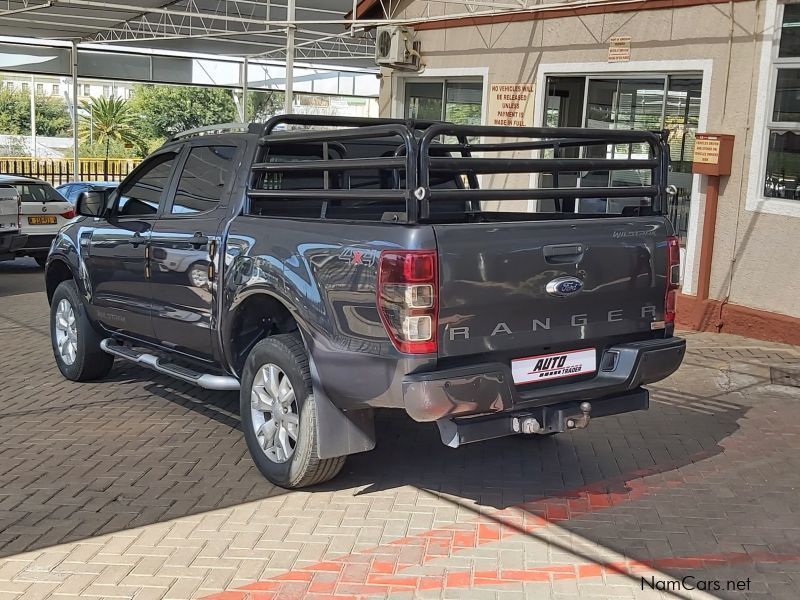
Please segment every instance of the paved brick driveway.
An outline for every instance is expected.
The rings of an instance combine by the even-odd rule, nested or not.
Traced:
[[[421,426],[396,413],[379,414],[379,448],[351,458],[339,479],[312,491],[286,493],[265,483],[251,464],[238,428],[235,394],[209,393],[119,362],[104,382],[80,385],[65,382],[53,367],[42,292],[0,297],[0,599],[71,598],[200,598],[227,599],[384,597],[507,598],[703,597],[699,591],[678,590],[676,581],[718,580],[722,586],[705,597],[799,598],[800,582],[800,391],[768,385],[766,364],[800,358],[800,349],[728,336],[692,335],[686,364],[675,376],[655,387],[651,411],[595,421],[586,431],[549,438],[505,439],[455,450],[441,446],[435,426]],[[747,586],[747,590],[725,590],[728,580]]]

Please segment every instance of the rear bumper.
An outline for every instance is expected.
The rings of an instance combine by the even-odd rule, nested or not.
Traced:
[[[15,234],[4,234],[0,235],[0,259],[4,260],[6,259],[13,258],[15,252],[24,246],[27,239],[27,235],[14,233]]]
[[[672,337],[617,345],[607,349],[597,364],[604,364],[605,353],[615,353],[616,357],[610,370],[601,370],[590,380],[538,389],[534,387],[520,390],[514,385],[509,366],[502,363],[486,363],[439,371],[407,375],[403,381],[403,400],[406,411],[414,419],[422,422],[476,415],[487,415],[508,411],[520,411],[567,403],[578,404],[583,401],[600,402],[642,391],[639,386],[661,380],[677,370],[684,358],[686,343],[682,338]],[[594,414],[599,417],[602,409],[598,409]]]
[[[39,254],[47,254],[49,251],[53,240],[56,236],[56,234],[34,234],[32,235],[26,235],[27,239],[24,244],[20,249],[19,253],[28,255]]]

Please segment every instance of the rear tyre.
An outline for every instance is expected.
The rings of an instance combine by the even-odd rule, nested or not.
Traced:
[[[104,377],[110,370],[113,365],[113,356],[106,353],[100,348],[101,339],[90,323],[74,280],[67,280],[59,284],[52,297],[50,315],[50,326],[52,346],[57,366],[64,377],[73,381],[88,381]]]
[[[266,338],[253,347],[245,363],[240,394],[240,415],[248,448],[259,471],[273,484],[288,489],[302,488],[328,481],[337,475],[343,467],[346,457],[320,459],[317,438],[317,417],[307,356],[301,339],[297,335],[283,334]]]

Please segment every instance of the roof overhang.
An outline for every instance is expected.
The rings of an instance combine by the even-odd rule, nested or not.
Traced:
[[[353,5],[352,0],[176,0],[169,2],[162,0],[0,0],[0,35],[50,40],[76,40],[80,42],[132,48],[149,49],[280,60],[285,60],[287,31],[294,31],[295,58],[300,61],[374,69],[372,36],[370,32],[349,27],[345,17]]]

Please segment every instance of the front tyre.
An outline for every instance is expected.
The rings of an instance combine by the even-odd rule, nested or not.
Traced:
[[[257,467],[271,483],[287,489],[307,487],[332,479],[341,471],[346,457],[319,459],[318,451],[316,406],[313,397],[308,361],[302,341],[297,335],[285,334],[266,338],[254,346],[245,363],[240,394],[240,415],[248,448]]]
[[[113,364],[113,357],[100,349],[101,338],[94,329],[88,319],[76,285],[72,279],[59,284],[52,297],[50,311],[50,328],[53,351],[58,368],[64,377],[73,381],[87,381],[102,378],[108,373]]]

